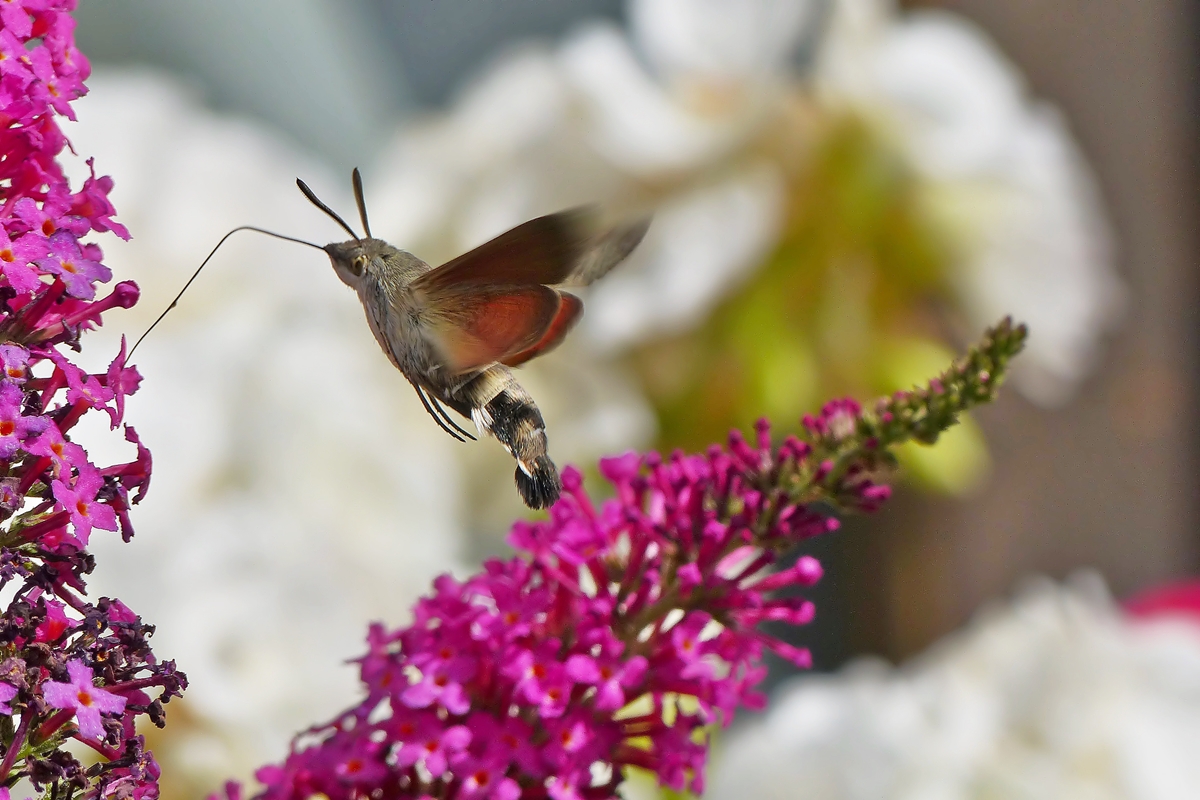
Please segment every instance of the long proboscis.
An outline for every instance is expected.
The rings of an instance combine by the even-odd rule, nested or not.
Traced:
[[[239,226],[225,234],[187,281],[183,287],[168,306],[139,338],[129,352],[127,359],[131,359],[138,347],[149,334],[178,303],[182,297],[217,251],[233,234],[243,231],[253,231],[276,238],[301,244],[323,250],[321,246],[305,240],[288,236],[253,226]]]

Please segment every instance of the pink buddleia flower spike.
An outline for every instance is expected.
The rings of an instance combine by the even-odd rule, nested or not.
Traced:
[[[804,435],[775,441],[765,420],[756,425],[753,441],[735,431],[725,448],[714,446],[702,455],[628,454],[600,461],[600,471],[615,488],[615,498],[598,504],[585,489],[580,472],[569,466],[562,474],[563,494],[544,521],[515,523],[509,536],[517,557],[486,561],[481,572],[463,582],[443,575],[414,609],[412,625],[393,631],[372,625],[361,665],[364,702],[298,738],[284,763],[257,771],[263,800],[392,798],[600,800],[613,797],[628,769],[647,770],[671,790],[702,793],[710,730],[728,724],[741,707],[762,708],[763,655],[769,650],[802,667],[812,666],[811,653],[759,628],[765,621],[803,627],[814,619],[815,605],[800,594],[823,577],[820,564],[809,555],[782,569],[779,564],[798,543],[837,527],[831,512],[873,511],[887,495],[877,481],[894,463],[889,449],[907,440],[932,441],[966,409],[993,398],[1008,359],[1022,347],[1025,331],[1005,321],[963,360],[927,388],[883,399],[868,411],[852,401],[834,402],[803,422]]]
[[[139,721],[164,724],[164,706],[187,686],[185,676],[152,652],[148,639],[153,629],[118,599],[88,599],[86,580],[95,562],[85,548],[97,532],[118,530],[126,541],[133,535],[130,511],[149,486],[151,458],[131,427],[123,426],[125,398],[137,390],[141,378],[121,347],[104,374],[92,374],[78,365],[75,354],[111,310],[131,307],[138,299],[137,285],[126,281],[104,290],[112,274],[93,235],[109,232],[128,239],[108,198],[113,181],[92,171],[81,187],[73,191],[57,159],[68,143],[58,124],[62,117],[73,118],[72,101],[83,94],[91,66],[74,44],[73,0],[5,0],[0,3],[0,249],[0,499],[0,626],[4,631],[4,657],[0,662],[0,713],[8,717],[0,750],[0,786],[29,785],[38,796],[151,800],[158,796],[159,767],[135,730]],[[88,414],[103,412],[112,428],[123,427],[132,461],[101,466],[72,438],[74,426]],[[66,745],[70,737],[86,742],[90,752],[86,767]]]

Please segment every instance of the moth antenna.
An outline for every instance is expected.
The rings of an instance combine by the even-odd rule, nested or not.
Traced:
[[[436,413],[431,406],[429,400],[421,387],[413,382],[414,388],[425,409],[438,425],[453,438],[461,442],[465,442],[465,440],[451,429],[446,424]]]
[[[249,231],[258,232],[275,238],[306,245],[323,251],[323,247],[302,239],[287,236],[253,226],[240,226],[233,229],[224,235],[191,276],[169,305],[137,340],[127,356],[127,362],[141,343],[148,335],[177,304],[181,298],[216,252],[233,234],[242,231]]]
[[[352,173],[352,180],[355,197],[361,221],[364,227],[365,234],[367,238],[372,238],[365,206],[364,194],[362,181],[359,169],[355,167]]]
[[[458,425],[439,402],[436,397],[430,394],[428,396],[431,403],[442,419],[458,432],[472,441],[477,441],[476,437]]]
[[[361,242],[360,238],[341,217],[315,195],[315,194],[302,179],[297,178],[296,182],[298,186],[307,199],[332,218],[356,241]]]

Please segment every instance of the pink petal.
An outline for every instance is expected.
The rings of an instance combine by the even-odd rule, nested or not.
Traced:
[[[451,713],[457,715],[461,715],[470,710],[470,701],[464,692],[462,686],[456,682],[448,685],[442,693],[440,699],[441,704]]]
[[[579,654],[570,657],[566,663],[567,674],[575,681],[583,683],[594,684],[600,679],[600,671],[593,658],[585,655]]]
[[[119,714],[124,712],[127,702],[126,698],[121,696],[99,688],[89,689],[93,702],[93,707],[103,712]]]
[[[83,661],[73,661],[67,664],[67,674],[71,676],[71,682],[78,688],[92,688],[91,680],[95,678],[95,676]]]
[[[521,790],[518,783],[511,778],[504,778],[490,796],[495,800],[517,800],[521,794]]]
[[[606,682],[600,686],[595,702],[595,708],[600,711],[613,711],[625,706],[625,695],[618,681],[614,679]]]
[[[634,656],[627,663],[620,679],[621,684],[628,688],[633,687],[641,683],[648,668],[648,662],[646,658],[641,656]]]
[[[434,777],[439,776],[446,772],[448,764],[444,751],[439,749],[428,754],[425,759],[425,766]]]
[[[117,531],[117,519],[115,511],[108,505],[103,503],[95,502],[89,505],[89,514],[92,526],[99,529],[109,531]]]
[[[104,737],[104,731],[99,710],[95,708],[85,706],[76,708],[76,717],[80,733],[85,738],[99,740]]]
[[[457,725],[447,730],[441,737],[441,744],[445,749],[456,751],[461,750],[467,747],[471,741],[472,735],[469,729],[461,725]]]
[[[418,761],[426,751],[424,747],[418,744],[405,744],[396,752],[395,759],[397,766],[404,768],[410,767]]]
[[[410,686],[401,694],[400,699],[403,704],[411,708],[424,708],[432,704],[437,697],[432,682],[426,680]]]
[[[43,695],[48,705],[54,708],[72,708],[76,706],[78,689],[72,684],[49,681],[43,684]]]

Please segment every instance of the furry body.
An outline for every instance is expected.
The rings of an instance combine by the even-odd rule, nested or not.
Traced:
[[[448,370],[430,334],[432,327],[427,304],[411,283],[434,268],[419,258],[376,238],[329,245],[325,248],[340,279],[356,291],[363,306],[370,329],[389,360],[415,386],[474,422],[479,431],[495,437],[516,460],[515,481],[524,502],[532,508],[542,508],[555,502],[562,488],[557,468],[548,455],[544,418],[529,393],[517,382],[510,369],[498,363],[457,375]]]
[[[582,302],[575,296],[552,287],[563,284],[585,285],[603,276],[634,249],[650,227],[648,216],[605,228],[591,210],[574,209],[532,219],[435,269],[411,254],[371,236],[359,170],[352,173],[355,198],[366,237],[361,238],[300,179],[296,183],[304,195],[348,232],[353,240],[324,246],[338,277],[357,292],[373,334],[390,361],[406,376],[434,421],[455,439],[474,438],[451,419],[442,404],[473,420],[479,431],[495,437],[516,460],[515,481],[524,502],[532,508],[545,508],[557,500],[562,488],[558,471],[548,455],[544,421],[537,406],[508,370],[558,346],[582,314]]]

